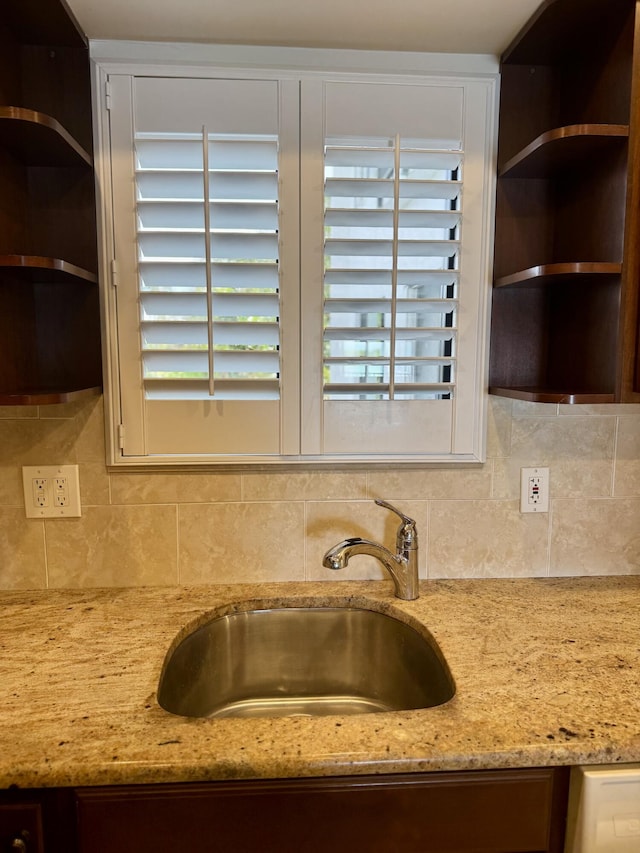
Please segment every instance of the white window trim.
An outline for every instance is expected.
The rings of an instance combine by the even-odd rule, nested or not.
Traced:
[[[429,54],[212,45],[162,44],[133,42],[91,41],[90,48],[94,97],[94,129],[99,206],[98,217],[105,382],[105,413],[107,444],[107,464],[115,468],[147,470],[151,467],[168,469],[201,467],[256,469],[314,467],[345,468],[378,465],[398,467],[435,466],[445,463],[478,464],[485,460],[490,284],[493,237],[493,211],[497,130],[498,64],[496,56]],[[264,79],[312,79],[385,82],[414,82],[429,76],[446,85],[475,82],[480,96],[474,106],[487,114],[484,169],[487,179],[481,209],[483,219],[482,246],[476,246],[483,282],[477,293],[477,333],[474,356],[476,389],[473,418],[454,424],[453,453],[440,455],[403,455],[401,459],[388,454],[362,454],[354,458],[314,456],[285,457],[215,458],[208,456],[123,457],[120,451],[120,401],[113,377],[117,375],[118,359],[114,293],[118,270],[112,269],[113,247],[113,224],[104,213],[111,210],[110,168],[103,152],[109,151],[108,75],[113,73],[158,76],[223,77],[254,78],[258,67]],[[472,452],[454,453],[457,441],[464,438],[468,448],[471,434]]]

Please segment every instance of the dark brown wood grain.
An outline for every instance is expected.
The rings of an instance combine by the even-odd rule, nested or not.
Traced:
[[[5,0],[0,28],[0,233],[0,404],[49,404],[99,392],[101,384],[101,355],[97,273],[97,250],[89,72],[86,42],[62,0]]]
[[[563,847],[567,794],[567,768],[330,778],[148,786],[88,788],[77,790],[79,853],[122,853],[125,849],[143,853],[173,853],[177,850],[216,851],[283,853],[352,853],[357,850],[369,853],[495,853],[537,851],[541,853],[560,853]]]
[[[503,55],[502,70],[490,371],[490,391],[507,396],[546,402],[607,402],[636,400],[640,359],[637,341],[638,319],[640,192],[638,173],[640,168],[638,62],[640,43],[636,29],[636,1],[628,0],[547,0]]]

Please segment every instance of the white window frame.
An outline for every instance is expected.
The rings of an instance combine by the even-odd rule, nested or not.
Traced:
[[[349,467],[355,465],[426,465],[446,463],[482,463],[485,457],[487,367],[497,126],[498,68],[496,57],[246,47],[92,41],[91,45],[96,165],[99,205],[98,214],[105,379],[105,412],[108,465],[119,468],[249,467],[264,469],[272,467]],[[431,454],[392,452],[379,453],[370,449],[363,453],[326,455],[318,454],[317,425],[321,423],[323,402],[319,393],[305,395],[301,405],[310,429],[302,425],[301,446],[313,450],[299,455],[256,457],[214,457],[205,455],[123,456],[118,375],[118,337],[115,294],[114,241],[109,156],[108,75],[119,74],[156,76],[257,78],[259,70],[260,79],[299,80],[312,89],[327,81],[398,82],[464,86],[470,108],[481,115],[486,137],[476,143],[470,156],[483,159],[483,187],[465,187],[466,192],[481,194],[474,201],[474,216],[483,220],[473,245],[463,237],[463,252],[473,254],[478,284],[471,309],[460,313],[458,320],[460,362],[472,371],[473,399],[466,402],[464,417],[452,418],[452,452]],[[321,370],[322,326],[316,322],[312,330],[306,328],[301,362],[305,371]],[[301,185],[302,208],[300,226],[304,243],[306,229],[318,227],[312,220],[323,212],[304,208],[305,184],[311,173],[302,172]],[[318,279],[318,270],[303,253],[300,276],[306,282]],[[287,412],[287,431],[296,431],[298,414]],[[302,305],[303,323],[308,311],[314,312],[318,307]],[[301,297],[304,304],[311,289],[306,287]],[[311,302],[321,297],[321,288]]]

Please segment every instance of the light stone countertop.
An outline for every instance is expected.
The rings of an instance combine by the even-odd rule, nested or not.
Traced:
[[[640,761],[640,576],[585,579],[422,581],[419,601],[399,602],[386,581],[13,592],[0,593],[0,788],[15,784],[25,787],[296,777]],[[445,705],[425,710],[345,716],[207,720],[176,717],[157,706],[156,688],[167,649],[186,628],[251,601],[269,604],[346,604],[369,607],[421,622],[437,639],[458,685],[455,697]]]

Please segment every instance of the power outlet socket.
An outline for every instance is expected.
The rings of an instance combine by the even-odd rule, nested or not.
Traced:
[[[22,470],[26,517],[31,518],[66,517],[80,517],[81,511],[78,465],[62,465],[60,466],[24,466]]]
[[[536,467],[538,468],[521,468],[521,488],[520,513],[547,513],[549,510],[549,468]]]

